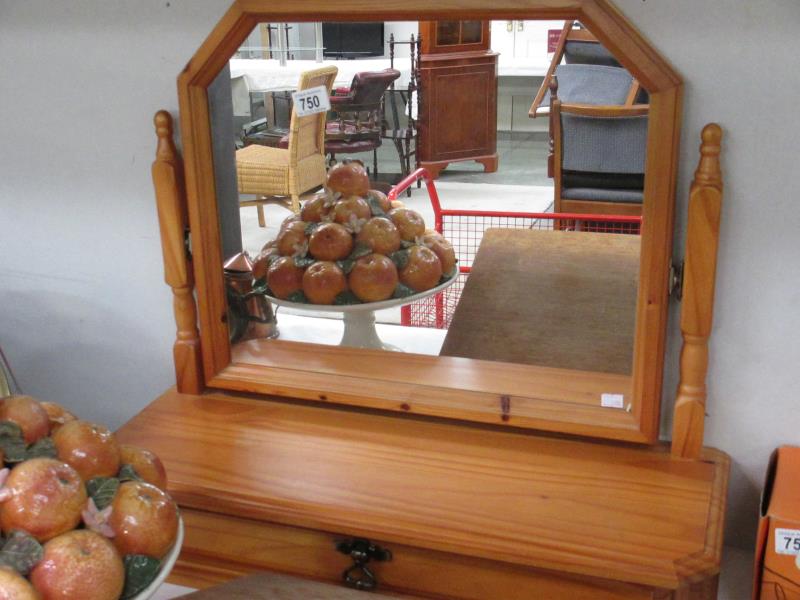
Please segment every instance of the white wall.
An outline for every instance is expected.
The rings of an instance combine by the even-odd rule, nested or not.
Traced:
[[[172,383],[171,348],[174,328],[169,290],[163,283],[158,227],[149,173],[155,145],[151,119],[157,108],[176,109],[175,77],[227,7],[227,0],[88,0],[65,2],[0,0],[0,339],[25,390],[42,398],[64,402],[86,417],[118,426]],[[707,441],[733,455],[728,541],[746,546],[752,543],[758,493],[768,452],[779,443],[800,443],[798,404],[800,346],[797,340],[800,269],[796,100],[800,95],[796,34],[800,5],[793,0],[749,4],[736,0],[618,1],[622,9],[686,79],[676,252],[682,254],[686,193],[696,160],[699,130],[707,121],[719,121],[725,129],[724,170],[726,189],[722,226],[715,323],[710,363]],[[671,397],[676,383],[677,325],[672,319],[665,398]]]

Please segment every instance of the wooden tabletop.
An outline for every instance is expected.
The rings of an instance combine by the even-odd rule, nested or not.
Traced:
[[[197,396],[168,391],[117,432],[120,443],[140,445],[161,456],[169,475],[169,491],[182,507],[283,524],[568,573],[673,589],[699,574],[713,574],[718,569],[728,467],[726,455],[706,450],[703,461],[673,459],[666,448],[605,444],[459,426],[447,423],[212,393]]]
[[[538,230],[490,229],[484,235],[441,350],[442,355],[627,375],[631,374],[638,284],[640,236],[632,235]]]
[[[228,583],[179,597],[188,600],[351,600],[389,600],[396,598],[373,592],[366,596],[363,592],[341,586],[336,586],[274,573],[261,573],[235,580]]]

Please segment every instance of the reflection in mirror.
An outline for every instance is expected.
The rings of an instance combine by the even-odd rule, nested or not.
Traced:
[[[253,339],[360,347],[625,375],[632,374],[648,112],[646,92],[586,29],[570,21],[481,21],[259,24],[209,89],[218,208],[228,295],[228,325],[234,345]],[[412,176],[420,163],[437,179],[421,187]],[[457,55],[447,56],[450,45],[457,46]],[[465,53],[464,43],[480,46]]]

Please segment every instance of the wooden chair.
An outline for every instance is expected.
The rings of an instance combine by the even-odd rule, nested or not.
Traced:
[[[243,194],[257,194],[257,199],[241,201],[240,206],[257,206],[259,226],[266,227],[263,206],[267,204],[279,204],[295,212],[300,210],[299,198],[301,194],[323,185],[326,177],[325,142],[326,112],[299,118],[293,108],[290,125],[287,148],[276,148],[258,145],[250,145],[236,152],[236,163],[239,192]],[[298,90],[302,90],[323,85],[329,93],[339,69],[330,66],[301,73]]]
[[[550,119],[552,157],[551,161],[554,184],[554,212],[590,214],[642,215],[648,119],[648,105],[618,106],[602,106],[563,104],[555,94],[556,84],[551,87],[553,94]]]
[[[392,68],[379,71],[356,72],[350,87],[344,94],[331,97],[331,109],[335,116],[326,125],[325,150],[330,157],[330,164],[335,163],[336,154],[350,154],[373,151],[373,177],[377,176],[378,169],[377,158],[377,148],[381,146],[384,118],[384,96],[387,90],[402,73]]]
[[[529,117],[534,118],[549,112],[548,90],[555,75],[571,75],[573,70],[581,81],[581,92],[585,91],[588,86],[603,85],[604,75],[622,83],[625,87],[619,92],[614,92],[614,97],[621,94],[620,101],[610,101],[607,92],[604,98],[603,91],[598,89],[598,99],[592,103],[583,98],[572,98],[562,90],[562,101],[573,103],[612,104],[633,105],[640,98],[641,86],[629,73],[627,81],[623,79],[617,71],[623,69],[617,60],[602,46],[594,35],[585,28],[576,27],[576,21],[566,21],[561,34],[551,63],[540,87],[529,110]],[[575,69],[580,64],[590,69]],[[560,63],[566,58],[566,66]],[[585,71],[582,76],[579,71]]]

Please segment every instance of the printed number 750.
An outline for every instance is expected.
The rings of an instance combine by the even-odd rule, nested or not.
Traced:
[[[800,537],[783,536],[785,543],[784,549],[788,550],[790,549],[792,550],[800,552]]]
[[[313,96],[308,98],[300,98],[301,105],[303,109],[320,108],[320,100],[318,96]]]

